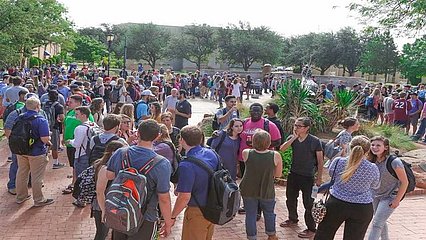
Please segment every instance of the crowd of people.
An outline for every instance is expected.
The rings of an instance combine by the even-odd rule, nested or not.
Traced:
[[[402,199],[408,184],[403,165],[399,158],[390,160],[389,141],[383,137],[367,138],[363,136],[351,137],[360,128],[357,118],[347,118],[341,123],[344,129],[334,141],[342,150],[335,159],[330,159],[329,172],[337,176],[331,189],[325,219],[317,226],[312,215],[314,199],[312,195],[313,187],[322,185],[324,162],[324,145],[319,138],[309,132],[313,122],[308,118],[297,118],[292,133],[285,133],[277,114],[279,107],[274,103],[249,105],[249,118],[241,119],[237,106],[246,91],[248,99],[251,92],[251,78],[229,73],[218,73],[212,76],[197,72],[186,75],[174,73],[168,68],[162,75],[158,72],[133,72],[128,76],[123,72],[117,77],[104,76],[104,72],[92,71],[85,67],[80,71],[55,68],[37,69],[27,72],[16,69],[3,74],[0,89],[5,133],[11,149],[8,192],[16,197],[17,205],[33,199],[35,208],[53,204],[55,200],[43,194],[44,175],[51,151],[53,170],[68,166],[73,168],[72,181],[61,193],[66,194],[76,193],[76,182],[92,169],[95,183],[94,198],[89,203],[77,197],[72,203],[81,209],[90,203],[96,227],[96,240],[106,239],[110,230],[105,222],[111,202],[108,198],[114,182],[122,180],[123,171],[131,167],[146,177],[146,204],[139,211],[143,212],[143,221],[131,235],[112,228],[113,239],[152,239],[158,233],[164,237],[169,235],[178,216],[184,211],[182,239],[212,239],[215,225],[205,217],[202,210],[207,204],[210,178],[203,168],[185,158],[197,158],[213,171],[218,170],[222,164],[234,181],[242,179],[239,185],[243,204],[237,213],[245,214],[245,229],[248,239],[257,239],[256,221],[264,216],[265,232],[269,240],[277,239],[275,205],[276,199],[274,179],[282,175],[283,162],[278,150],[292,149],[292,161],[286,189],[286,204],[289,218],[278,226],[291,228],[298,225],[298,196],[302,193],[306,229],[297,234],[301,238],[332,239],[341,224],[345,222],[345,239],[362,239],[372,221],[369,239],[388,239],[386,221]],[[187,124],[193,112],[189,99],[197,96],[217,100],[220,106],[214,120],[218,129],[206,146],[204,132],[198,127]],[[274,92],[284,79],[272,77],[264,79],[266,90]],[[15,148],[17,141],[23,139],[23,146],[28,146],[27,153]],[[386,166],[389,160],[398,177],[389,174]],[[171,190],[172,186],[177,197],[173,208],[171,202]],[[59,151],[66,151],[67,161],[59,158]],[[133,220],[129,219],[124,224],[133,224]],[[392,106],[400,105],[396,98]],[[28,193],[31,186],[33,197]]]

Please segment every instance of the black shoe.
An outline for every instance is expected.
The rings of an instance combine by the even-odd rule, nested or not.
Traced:
[[[256,221],[259,221],[261,218],[261,214],[257,214]]]

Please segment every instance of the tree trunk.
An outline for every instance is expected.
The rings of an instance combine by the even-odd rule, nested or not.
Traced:
[[[342,76],[345,77],[346,72],[346,68],[347,67],[343,66],[343,71]]]
[[[320,75],[324,75],[327,69],[322,69],[321,67],[321,70]]]
[[[198,58],[197,63],[197,67],[198,71],[201,71],[201,58]]]
[[[388,83],[387,82],[387,79],[388,73],[386,71],[385,75],[384,84]]]

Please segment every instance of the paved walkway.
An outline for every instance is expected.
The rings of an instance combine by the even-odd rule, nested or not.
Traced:
[[[0,239],[10,240],[19,239],[43,240],[50,239],[93,239],[95,231],[94,220],[90,218],[90,208],[78,209],[71,204],[73,200],[71,195],[62,195],[61,191],[72,181],[65,176],[70,175],[72,170],[68,167],[61,169],[53,170],[50,163],[46,173],[44,193],[48,197],[52,197],[56,202],[51,205],[40,208],[32,208],[32,199],[21,205],[16,205],[14,196],[7,193],[6,185],[8,178],[9,163],[6,162],[8,153],[6,142],[2,140],[0,147]],[[426,196],[413,196],[405,199],[389,220],[390,235],[392,239],[426,239]],[[285,206],[285,187],[276,186],[277,203],[276,207],[277,221],[277,234],[280,239],[297,239],[297,231],[304,230],[303,219],[303,212],[299,211],[300,221],[297,227],[290,229],[279,228],[278,224],[288,218]],[[238,215],[233,221],[223,226],[217,226],[215,230],[214,239],[228,240],[245,239],[244,215]],[[194,110],[193,119],[190,123],[195,123],[201,120],[203,114],[214,112],[218,103],[197,99],[191,101]],[[178,218],[172,234],[168,239],[180,239],[181,226],[183,213]],[[258,224],[258,233],[259,239],[265,239],[263,218]],[[269,99],[269,95],[257,101],[264,103]],[[65,154],[61,153],[60,161],[66,162]],[[342,239],[342,229],[340,229],[336,239]],[[298,206],[302,206],[301,200]]]

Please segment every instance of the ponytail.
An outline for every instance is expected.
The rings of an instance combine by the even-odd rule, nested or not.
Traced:
[[[351,149],[351,153],[349,157],[349,159],[345,168],[345,170],[341,176],[342,181],[345,182],[349,181],[349,180],[358,168],[361,163],[361,159],[362,161],[364,154],[365,156],[365,152],[362,146],[358,145],[356,146],[355,146]]]

